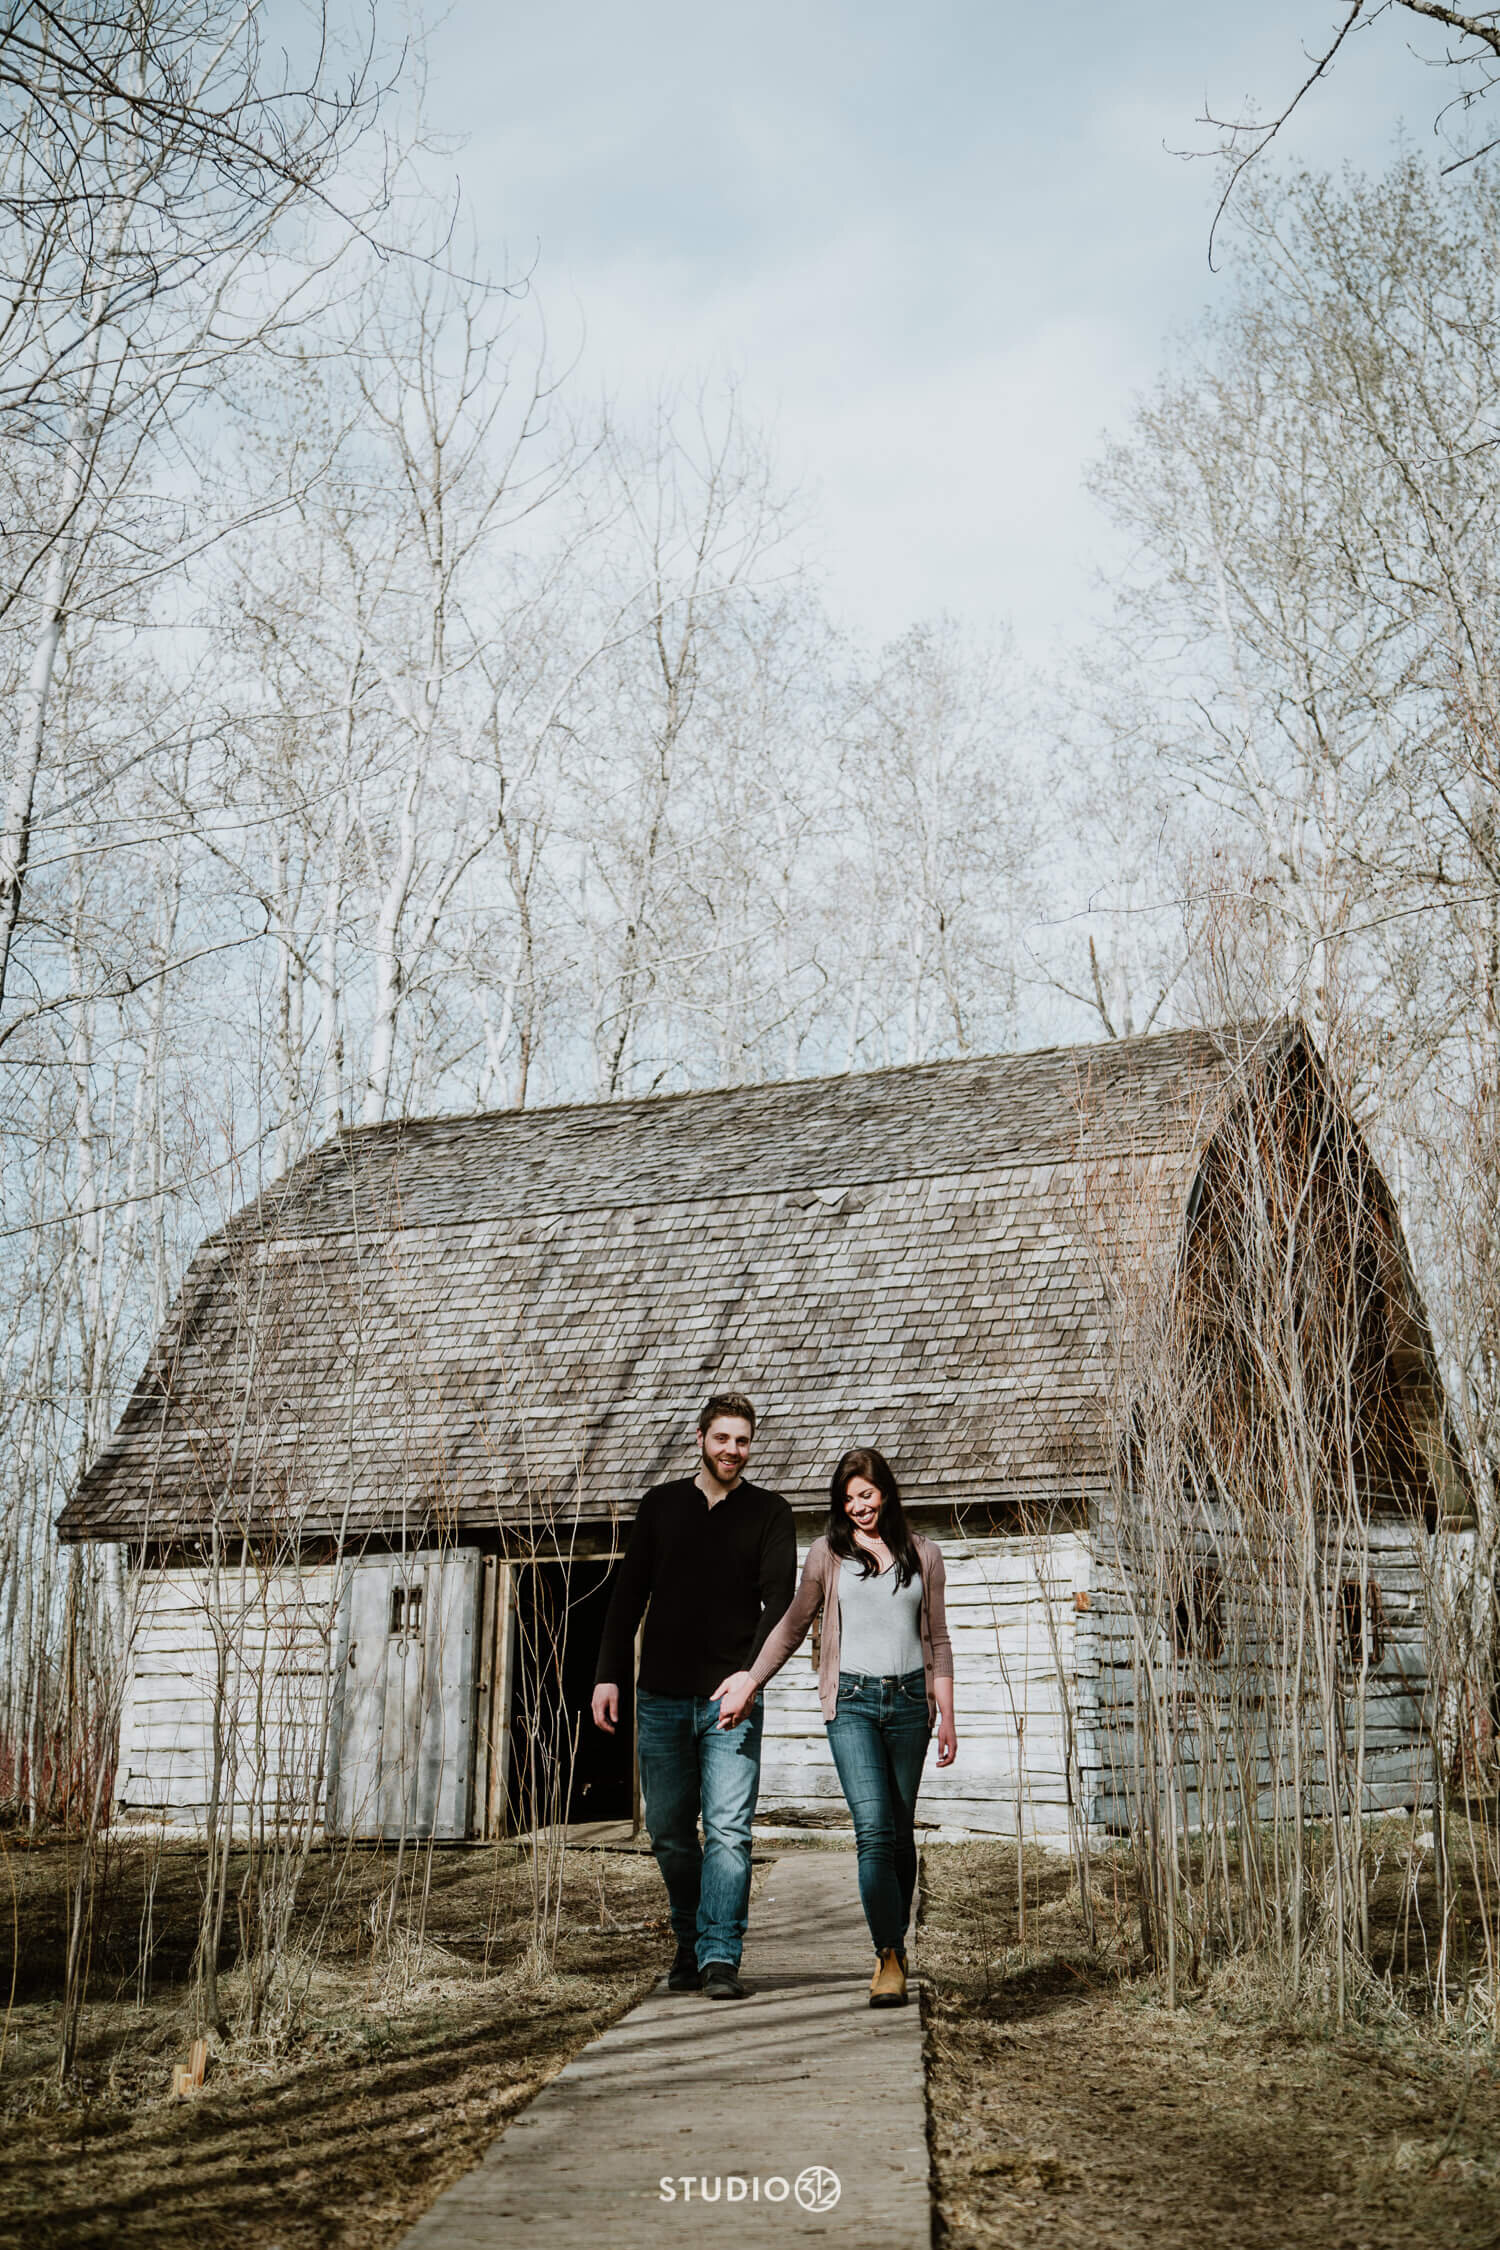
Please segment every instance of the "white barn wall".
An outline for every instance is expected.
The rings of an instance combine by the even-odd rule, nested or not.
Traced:
[[[1128,1826],[1134,1740],[1131,1625],[1116,1571],[1093,1555],[1087,1535],[1068,1531],[1043,1537],[944,1537],[949,1622],[954,1648],[960,1756],[943,1772],[929,1751],[918,1812],[925,1829],[968,1833],[1066,1839],[1070,1796],[1066,1681],[1073,1723],[1073,1791],[1092,1830],[1118,1832]],[[235,1824],[321,1821],[331,1764],[330,1709],[338,1676],[338,1614],[350,1567],[288,1565],[263,1577],[231,1567],[218,1572],[219,1626],[212,1624],[210,1572],[198,1565],[135,1573],[135,1621],[122,1716],[115,1802],[123,1815],[150,1815],[191,1830],[205,1825],[213,1783],[215,1705],[222,1664],[224,1781]],[[1422,1728],[1427,1691],[1422,1563],[1406,1528],[1374,1526],[1372,1573],[1381,1589],[1387,1648],[1370,1681],[1366,1720],[1366,1809],[1429,1802],[1432,1754]],[[760,1819],[848,1823],[819,1707],[808,1641],[767,1690]]]
[[[1369,1576],[1379,1589],[1385,1646],[1380,1662],[1369,1669],[1365,1696],[1363,1810],[1370,1813],[1421,1806],[1433,1801],[1424,1566],[1417,1544],[1420,1535],[1404,1524],[1376,1521],[1369,1526]],[[1135,1711],[1137,1651],[1129,1604],[1117,1564],[1095,1560],[1089,1611],[1078,1620],[1075,1666],[1078,1684],[1081,1796],[1093,1829],[1122,1834],[1131,1826],[1138,1748]],[[1268,1739],[1262,1733],[1254,1747],[1260,1818],[1271,1817],[1272,1779]],[[1196,1761],[1186,1754],[1180,1762],[1192,1817],[1197,1817]],[[1154,1653],[1164,1678],[1171,1674],[1171,1659],[1163,1634]],[[1351,1736],[1358,1723],[1352,1675],[1345,1708]],[[1199,1715],[1196,1698],[1189,1708],[1195,1723]]]
[[[224,1782],[235,1826],[321,1818],[331,1770],[330,1707],[337,1725],[341,1599],[351,1568],[286,1566],[264,1576],[228,1568],[217,1574],[218,1625],[213,1625],[213,1582],[206,1567],[180,1566],[136,1573],[135,1625],[122,1718],[115,1802],[125,1815],[155,1815],[174,1827],[203,1828],[212,1791],[215,1708],[223,1648]],[[948,1617],[954,1652],[960,1757],[944,1772],[930,1750],[918,1813],[927,1829],[1010,1835],[1065,1838],[1068,1826],[1068,1779],[1059,1662],[1072,1680],[1076,1589],[1088,1582],[1088,1548],[1083,1536],[944,1538]],[[808,1641],[768,1690],[760,1817],[848,1821],[818,1702]]]
[[[236,1826],[305,1822],[309,1809],[321,1820],[332,1675],[333,1628],[343,1573],[330,1566],[285,1566],[261,1575],[252,1568],[181,1566],[135,1572],[133,1621],[122,1709],[114,1801],[121,1814],[159,1817],[172,1826],[201,1830],[207,1820],[213,1789],[216,1709],[221,1727],[221,1795]]]
[[[959,1751],[954,1767],[939,1771],[930,1749],[917,1814],[925,1825],[969,1833],[1015,1835],[1064,1838],[1068,1830],[1068,1781],[1063,1697],[1058,1675],[1072,1679],[1076,1590],[1088,1583],[1089,1557],[1084,1535],[1070,1532],[1039,1537],[947,1537],[941,1541],[947,1573],[947,1610],[954,1655]],[[848,1820],[818,1701],[808,1641],[768,1687],[759,1816],[773,1826],[778,1816],[819,1815]]]

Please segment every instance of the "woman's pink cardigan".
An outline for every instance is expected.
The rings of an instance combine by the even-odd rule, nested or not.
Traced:
[[[798,1592],[777,1626],[771,1631],[748,1672],[757,1689],[764,1686],[801,1644],[820,1610],[823,1618],[818,1676],[820,1704],[825,1721],[836,1714],[839,1671],[839,1558],[831,1551],[826,1537],[819,1537],[808,1552]],[[935,1680],[953,1677],[952,1649],[946,1622],[944,1597],[945,1571],[939,1546],[921,1534],[913,1534],[912,1543],[918,1559],[922,1586],[920,1630],[930,1720],[936,1720]]]

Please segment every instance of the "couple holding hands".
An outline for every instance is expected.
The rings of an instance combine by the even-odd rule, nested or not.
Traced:
[[[952,1655],[944,1612],[944,1566],[937,1544],[908,1528],[896,1478],[882,1455],[866,1447],[846,1452],[831,1475],[828,1526],[810,1549],[795,1596],[796,1536],[789,1503],[744,1478],[755,1430],[755,1407],[739,1393],[719,1393],[708,1399],[697,1422],[698,1473],[653,1488],[642,1499],[614,1586],[601,1641],[593,1700],[594,1723],[612,1733],[619,1721],[619,1683],[631,1675],[634,1638],[644,1616],[636,1694],[639,1761],[647,1829],[669,1898],[676,1948],[668,1988],[736,1999],[751,1877],[751,1829],[760,1778],[761,1689],[819,1624],[818,1695],[834,1761],[854,1823],[861,1900],[877,1957],[869,2004],[895,2007],[906,2000],[905,1945],[916,1880],[915,1806],[929,1739],[936,1725],[939,1767],[956,1757]]]

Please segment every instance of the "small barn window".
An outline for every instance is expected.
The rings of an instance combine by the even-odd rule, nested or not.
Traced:
[[[1341,1659],[1351,1669],[1359,1669],[1367,1663],[1372,1669],[1380,1663],[1385,1651],[1385,1638],[1383,1609],[1378,1585],[1371,1579],[1363,1585],[1357,1580],[1346,1580],[1340,1585],[1338,1601],[1338,1632]]]
[[[389,1637],[412,1639],[420,1636],[422,1625],[423,1589],[420,1584],[398,1584],[392,1584],[391,1593]]]
[[[1174,1654],[1181,1658],[1194,1657],[1211,1662],[1221,1657],[1223,1644],[1223,1588],[1221,1572],[1210,1564],[1192,1570],[1181,1583],[1171,1611],[1171,1635]]]

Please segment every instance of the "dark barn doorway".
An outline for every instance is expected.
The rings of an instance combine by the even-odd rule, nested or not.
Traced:
[[[506,1822],[512,1834],[552,1822],[631,1821],[634,1801],[633,1682],[621,1681],[621,1723],[612,1738],[594,1726],[590,1710],[596,1661],[613,1567],[609,1560],[539,1561],[518,1568],[515,1596],[515,1631]]]

